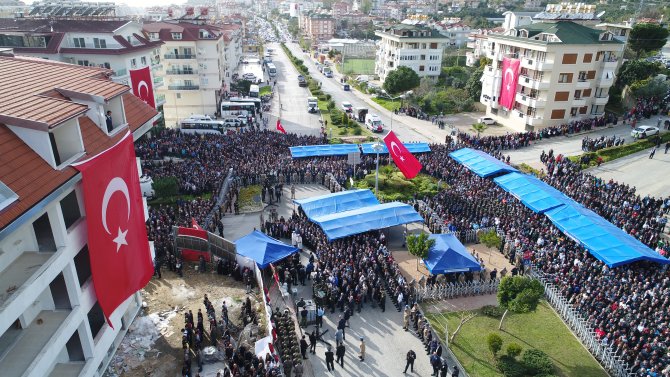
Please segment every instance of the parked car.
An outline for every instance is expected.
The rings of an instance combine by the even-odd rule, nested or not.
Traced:
[[[307,86],[307,82],[306,80],[302,75],[298,75],[298,82],[300,87],[305,87]]]
[[[360,75],[354,80],[360,83],[365,82],[367,83],[369,80],[369,76],[365,75]]]
[[[245,80],[251,81],[255,83],[256,82],[256,78],[255,74],[251,73],[247,73],[243,74],[242,78]]]
[[[243,124],[241,120],[237,118],[225,118],[224,120],[223,118],[224,126],[227,127],[239,127],[243,126]]]
[[[347,113],[349,113],[353,111],[353,107],[351,103],[349,102],[342,102],[341,106],[343,111]]]
[[[489,117],[480,117],[478,120],[479,123],[482,123],[488,126],[496,125],[497,123],[495,120]]]
[[[654,126],[639,126],[631,131],[631,135],[633,138],[640,139],[646,138],[646,137],[659,134],[659,128]]]

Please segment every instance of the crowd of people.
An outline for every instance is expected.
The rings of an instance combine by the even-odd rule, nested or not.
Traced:
[[[625,141],[624,137],[618,137],[618,139],[615,135],[609,136],[611,137],[602,136],[598,138],[592,138],[587,136],[582,139],[582,151],[587,152],[594,152],[602,149],[611,147],[616,146],[624,145]]]

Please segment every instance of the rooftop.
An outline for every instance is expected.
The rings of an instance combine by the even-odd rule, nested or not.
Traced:
[[[151,23],[146,23],[142,26],[144,31],[150,33],[158,33],[160,41],[186,41],[209,40],[219,39],[225,30],[222,28],[217,26],[206,24],[196,24],[189,22],[155,22]],[[181,33],[180,38],[174,38],[172,33]],[[201,34],[201,30],[208,32],[205,34]]]
[[[42,33],[47,33],[54,32],[58,33],[77,32],[111,33],[131,22],[127,20],[89,20],[65,19],[52,20],[45,18],[40,19],[22,18],[0,18],[0,30],[7,31]]]
[[[378,31],[378,32],[398,37],[405,38],[445,38],[437,30],[430,28],[417,25],[403,24],[398,24],[388,27],[384,27],[383,29]]]
[[[557,22],[542,22],[516,27],[519,31],[524,30],[528,31],[528,37],[520,37],[501,35],[494,35],[497,37],[517,40],[521,39],[526,40],[530,40],[546,44],[621,44],[622,42],[613,38],[608,40],[601,39],[601,35],[606,32],[602,30],[593,29],[570,21],[561,21]],[[559,40],[554,40],[550,39],[544,40],[537,38],[542,34],[554,35]]]

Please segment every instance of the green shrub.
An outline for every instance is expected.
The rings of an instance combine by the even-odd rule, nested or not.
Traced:
[[[353,134],[357,136],[363,135],[362,134],[362,130],[360,126],[357,126],[353,128]]]
[[[524,377],[528,376],[527,372],[523,364],[519,363],[515,358],[507,355],[501,355],[496,361],[496,365],[500,372],[506,377]]]
[[[535,349],[530,349],[523,352],[522,359],[521,361],[526,369],[533,375],[542,374],[552,374],[554,367],[552,362],[548,355],[542,351]]]
[[[330,94],[326,94],[326,100],[330,101],[332,99],[332,95]]]
[[[339,129],[338,134],[342,136],[346,136],[348,132],[346,129]]]
[[[503,344],[503,340],[502,339],[498,334],[494,333],[490,333],[487,337],[487,342],[489,350],[493,353],[494,357],[501,349]]]
[[[501,308],[497,306],[491,305],[485,305],[480,309],[482,314],[489,317],[496,318],[501,318],[504,312],[505,311]]]
[[[515,358],[520,355],[523,349],[522,348],[519,344],[515,343],[511,343],[507,346],[506,351],[507,355],[512,357]]]
[[[153,181],[153,190],[154,188],[156,198],[163,198],[178,195],[178,182],[176,177],[170,176],[169,177],[159,178]]]
[[[494,229],[484,232],[479,232],[478,235],[479,241],[486,246],[490,248],[499,248],[501,244],[502,240],[501,238]]]

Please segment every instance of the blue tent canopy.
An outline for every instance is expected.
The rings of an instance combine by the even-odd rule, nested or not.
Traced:
[[[280,260],[298,251],[297,248],[277,240],[255,229],[253,232],[235,241],[236,250],[238,254],[254,260],[260,268],[266,268],[269,264]]]
[[[584,247],[595,257],[602,261],[610,267],[614,267],[642,260],[665,264],[670,264],[670,260],[665,258],[636,239],[590,210],[570,198],[566,205],[552,209],[545,213],[555,226]]]
[[[387,203],[368,206],[347,211],[334,213],[322,216],[316,217],[311,220],[320,226],[329,240],[333,240],[345,237],[351,235],[363,233],[370,230],[381,229],[402,224],[416,222],[423,222],[423,218],[416,212],[412,206],[398,202]]]
[[[452,234],[430,234],[429,239],[435,239],[435,245],[430,249],[428,257],[424,261],[427,268],[432,274],[437,274],[472,271],[480,271],[481,267],[478,261],[468,252],[463,244]]]
[[[561,206],[570,198],[550,185],[531,175],[525,174],[518,172],[513,172],[493,179],[497,184],[506,191],[510,193],[518,199],[525,205],[536,213],[543,213],[554,208]]]
[[[407,148],[410,153],[419,153],[432,152],[428,143],[402,143]],[[363,143],[365,144],[360,144],[361,148],[363,154],[376,154],[376,152],[373,148],[374,143]],[[380,153],[385,154],[389,152],[385,144],[381,143],[382,149]]]
[[[487,177],[501,173],[508,172],[517,172],[518,170],[486,153],[481,151],[469,148],[462,148],[449,154],[454,160],[465,166],[476,174],[482,177]]]
[[[323,156],[346,155],[353,152],[360,152],[359,146],[356,144],[330,144],[326,145],[314,145],[290,147],[292,158],[299,158],[319,156]]]
[[[368,189],[359,189],[355,190],[342,191],[335,193],[298,200],[293,201],[300,206],[310,220],[316,217],[334,213],[352,210],[357,208],[379,204],[378,200],[374,195],[372,191]]]

